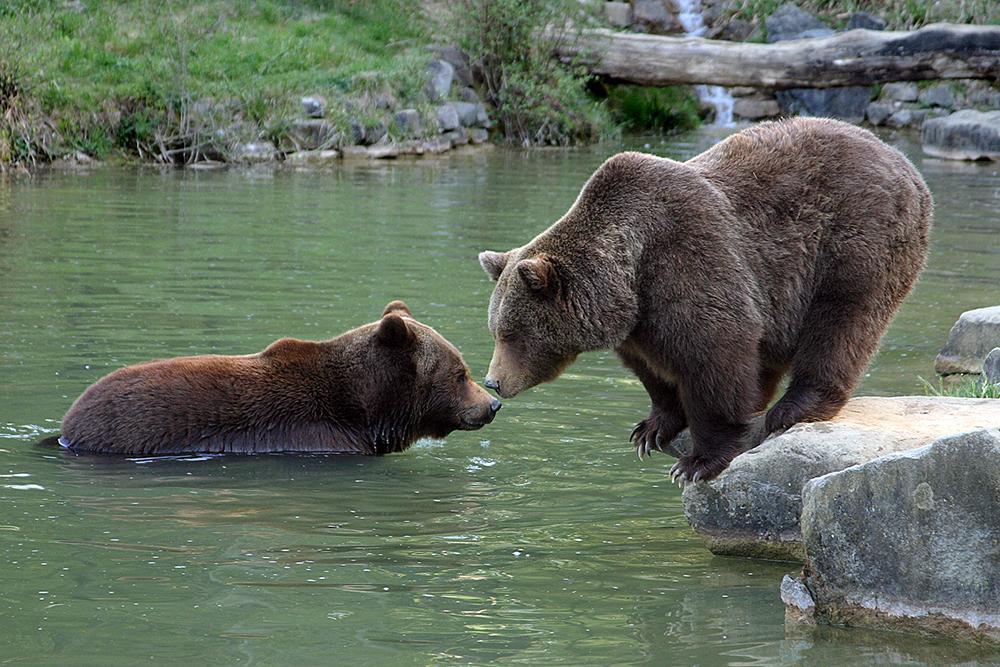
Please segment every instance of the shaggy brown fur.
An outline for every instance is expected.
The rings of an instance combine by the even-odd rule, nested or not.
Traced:
[[[476,430],[491,422],[501,404],[470,378],[468,369],[457,349],[431,328],[416,321],[404,303],[396,300],[386,307],[382,319],[321,343],[284,338],[257,354],[241,356],[209,355],[154,361],[120,369],[99,380],[80,396],[63,419],[61,443],[72,450],[137,455],[192,453],[330,452],[379,455],[404,450],[419,437],[442,437],[457,429]]]
[[[651,397],[652,412],[633,432],[639,454],[663,447],[687,425],[693,434],[694,451],[678,461],[673,473],[682,482],[716,477],[746,445],[749,416],[766,408],[786,372],[792,372],[787,392],[767,413],[766,428],[771,433],[799,422],[832,418],[846,402],[900,302],[910,290],[925,262],[933,203],[923,180],[905,157],[863,129],[826,119],[794,119],[758,125],[732,136],[685,163],[637,153],[622,153],[611,158],[592,175],[568,214],[526,245],[505,253],[483,252],[479,260],[496,285],[489,305],[489,326],[497,343],[486,384],[504,398],[556,377],[582,351],[611,348],[640,379]]]

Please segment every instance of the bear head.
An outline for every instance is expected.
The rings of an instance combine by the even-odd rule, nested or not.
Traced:
[[[484,385],[506,399],[538,384],[554,380],[581,352],[614,347],[626,337],[635,316],[635,295],[630,279],[614,266],[600,266],[585,257],[533,245],[503,253],[488,251],[480,252],[479,261],[489,277],[496,283],[489,303],[488,324],[496,345]]]
[[[393,301],[387,305],[380,320],[365,327],[370,334],[366,361],[369,413],[376,416],[375,441],[380,452],[385,444],[390,449],[397,449],[400,439],[410,442],[421,437],[441,438],[455,430],[476,430],[492,422],[501,404],[471,378],[469,369],[457,348],[432,328],[417,321],[403,301]]]

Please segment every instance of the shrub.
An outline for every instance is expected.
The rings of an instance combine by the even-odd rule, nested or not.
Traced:
[[[560,64],[551,55],[554,47],[561,41],[575,38],[570,18],[579,24],[587,20],[581,13],[581,4],[573,0],[461,0],[453,10],[452,22],[461,46],[468,52],[483,83],[487,100],[494,106],[501,131],[508,142],[523,145],[563,145],[613,134],[615,129],[603,104],[589,97],[585,89],[587,77],[582,69]]]
[[[671,132],[693,129],[700,124],[698,100],[690,88],[683,86],[673,86],[662,88],[648,88],[637,86],[611,86],[607,91],[608,107],[614,120],[628,129],[636,131],[649,130],[660,132]]]

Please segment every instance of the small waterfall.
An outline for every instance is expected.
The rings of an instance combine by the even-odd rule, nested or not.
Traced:
[[[712,106],[715,110],[715,119],[713,124],[717,126],[733,126],[733,109],[734,101],[732,97],[724,87],[720,86],[697,85],[693,87],[699,100]],[[678,19],[688,36],[700,37],[704,35],[707,30],[702,17],[700,0],[675,0],[678,7]]]

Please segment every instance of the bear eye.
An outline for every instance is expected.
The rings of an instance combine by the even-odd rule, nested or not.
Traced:
[[[458,383],[464,383],[466,380],[467,375],[465,371],[461,371],[463,372],[458,373],[455,378]]]

